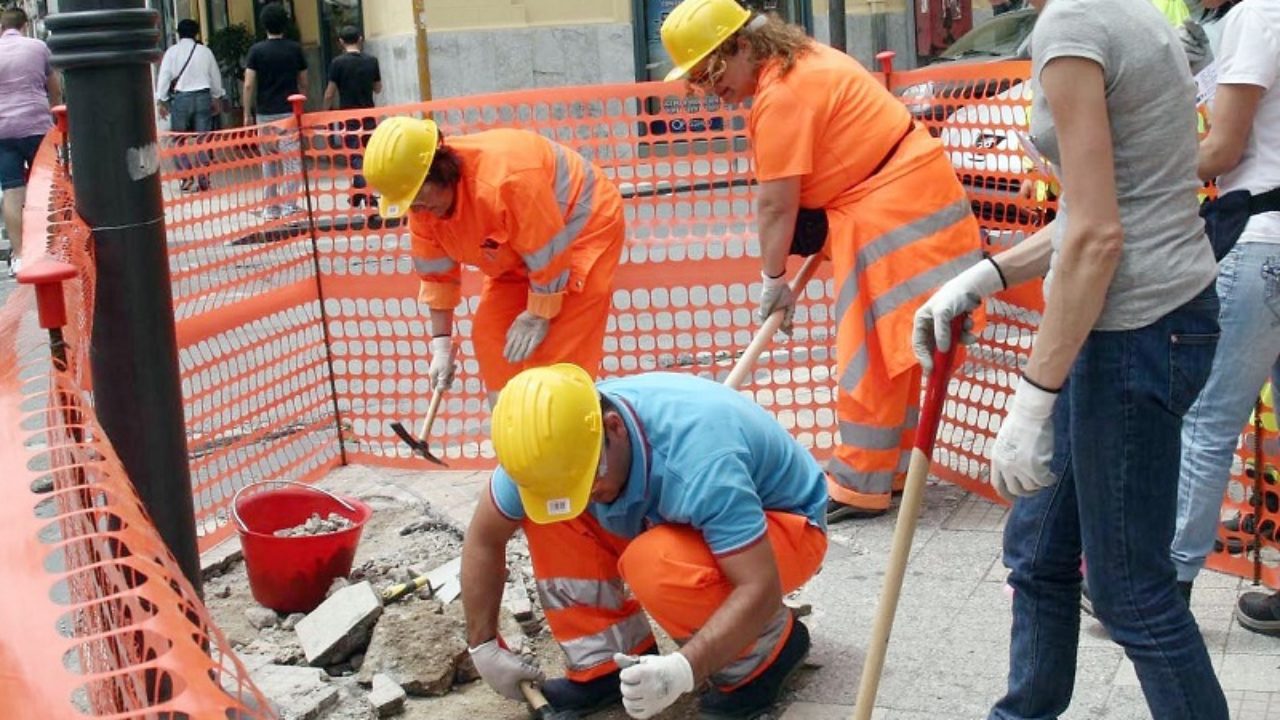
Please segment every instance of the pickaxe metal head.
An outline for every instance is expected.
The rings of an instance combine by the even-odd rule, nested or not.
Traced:
[[[398,421],[391,423],[392,430],[417,454],[434,463],[444,467],[448,467],[447,463],[432,453],[428,443],[426,440],[414,437],[402,423]]]

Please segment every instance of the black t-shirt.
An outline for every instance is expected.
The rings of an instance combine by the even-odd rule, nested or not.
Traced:
[[[297,81],[298,73],[308,68],[300,43],[283,38],[274,38],[255,43],[248,53],[246,67],[255,71],[257,76],[256,109],[257,114],[280,114],[292,112],[288,100],[289,95],[299,92]]]
[[[340,109],[360,108],[370,108],[374,106],[373,93],[373,85],[381,80],[378,59],[359,52],[345,52],[332,60],[329,70],[329,81],[336,85],[339,93]]]

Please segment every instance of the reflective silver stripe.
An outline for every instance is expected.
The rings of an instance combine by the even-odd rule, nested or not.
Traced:
[[[891,492],[894,478],[898,471],[877,471],[867,472],[855,470],[837,458],[833,457],[827,463],[826,471],[840,486],[864,494],[886,494]]]
[[[449,257],[443,257],[432,260],[418,257],[413,257],[413,264],[416,272],[422,275],[434,275],[443,274],[452,270],[457,267],[457,263]]]
[[[903,427],[904,431],[914,430],[918,426],[920,415],[920,408],[914,406],[908,407]]]
[[[839,431],[842,444],[869,450],[884,450],[897,449],[901,443],[902,429],[897,427],[888,428],[867,425],[841,420],[839,424]]]
[[[710,679],[713,684],[720,687],[729,687],[741,683],[762,665],[777,647],[787,626],[787,616],[791,611],[783,606],[770,620],[748,654],[737,659],[717,672],[711,675]]]
[[[911,450],[905,450],[901,454],[897,468],[897,473],[906,473],[909,469],[912,452]]]
[[[877,320],[891,313],[907,301],[929,290],[933,289],[981,259],[981,253],[975,250],[906,280],[874,300],[864,312],[864,327],[873,327]],[[860,382],[867,369],[866,347],[864,342],[841,374],[839,385],[843,391],[852,392]],[[837,317],[837,329],[843,322],[843,317]]]
[[[888,231],[864,245],[857,254],[853,269],[840,288],[834,307],[837,320],[843,318],[857,293],[857,276],[877,261],[919,240],[934,234],[962,220],[971,213],[969,199],[963,198],[929,215]]]
[[[537,581],[536,585],[544,610],[562,610],[577,607],[599,608],[616,611],[621,608],[627,597],[627,592],[621,579],[603,580],[567,578],[551,578]]]
[[[547,267],[566,250],[583,230],[590,218],[596,178],[591,164],[583,160],[583,184],[576,203],[570,208],[571,179],[568,156],[559,144],[551,143],[557,163],[554,182],[556,199],[565,215],[563,228],[553,236],[545,246],[534,252],[523,256],[526,266],[535,273]],[[559,292],[568,285],[568,273],[564,273],[546,284],[534,287],[535,291],[544,293]]]
[[[640,609],[636,612],[598,633],[559,643],[566,656],[566,663],[569,669],[579,671],[588,670],[612,660],[613,654],[618,652],[629,653],[653,635],[647,618]]]
[[[554,293],[562,291],[567,286],[570,274],[570,270],[566,269],[553,278],[550,282],[546,284],[531,282],[531,288],[534,292],[541,293]]]

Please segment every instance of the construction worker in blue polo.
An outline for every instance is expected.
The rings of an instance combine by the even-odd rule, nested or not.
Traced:
[[[592,712],[621,700],[631,717],[648,719],[708,681],[698,700],[703,717],[755,717],[769,709],[811,646],[807,629],[781,601],[816,573],[826,552],[826,480],[818,464],[767,411],[723,385],[689,375],[653,372],[594,383],[589,373],[573,364],[560,364],[523,370],[503,388],[492,415],[492,441],[500,464],[478,505],[463,544],[461,579],[470,653],[481,677],[498,693],[520,700],[522,681],[538,682],[553,709]],[[507,542],[519,528],[526,533],[538,592],[551,632],[565,653],[566,677],[546,680],[540,670],[507,649],[497,632]],[[656,621],[681,648],[659,655],[648,617]]]

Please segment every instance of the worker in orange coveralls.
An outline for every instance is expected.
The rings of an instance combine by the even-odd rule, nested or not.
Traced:
[[[526,130],[497,129],[445,140],[432,120],[393,116],[377,126],[366,149],[364,175],[380,196],[379,213],[386,218],[409,216],[414,266],[420,278],[419,301],[430,307],[431,357],[429,372],[433,388],[449,388],[454,377],[454,310],[461,300],[461,265],[477,266],[485,277],[471,337],[491,407],[505,383],[523,368],[570,361],[595,374],[601,361],[614,275],[624,244],[625,230],[620,193],[601,171],[572,150]]]
[[[981,258],[979,232],[966,195],[938,141],[914,123],[907,109],[853,58],[807,38],[802,28],[747,10],[733,0],[683,0],[663,22],[660,36],[675,65],[667,80],[685,78],[690,85],[732,104],[752,99],[748,128],[758,188],[756,194],[763,284],[756,318],[761,321],[779,309],[787,312],[783,330],[789,332],[796,300],[786,279],[788,255],[825,251],[832,259],[837,298],[836,303],[839,443],[827,467],[829,494],[828,521],[881,515],[889,508],[892,491],[902,489],[918,412],[920,372],[911,344],[914,312],[933,290]]]
[[[646,373],[594,383],[586,371],[568,363],[520,372],[502,391],[492,415],[492,440],[499,463],[467,529],[462,552],[461,581],[470,655],[480,675],[495,691],[519,701],[521,682],[539,682],[552,709],[586,714],[621,701],[632,718],[650,718],[709,681],[698,698],[703,718],[755,718],[768,711],[810,648],[809,632],[781,600],[816,574],[827,548],[824,514],[827,497],[823,472],[812,456],[765,410],[727,386],[683,373]],[[527,537],[538,593],[551,632],[565,654],[566,676],[544,681],[541,670],[502,643],[497,631],[508,543],[518,529]],[[650,617],[681,647],[677,651],[658,655]]]

